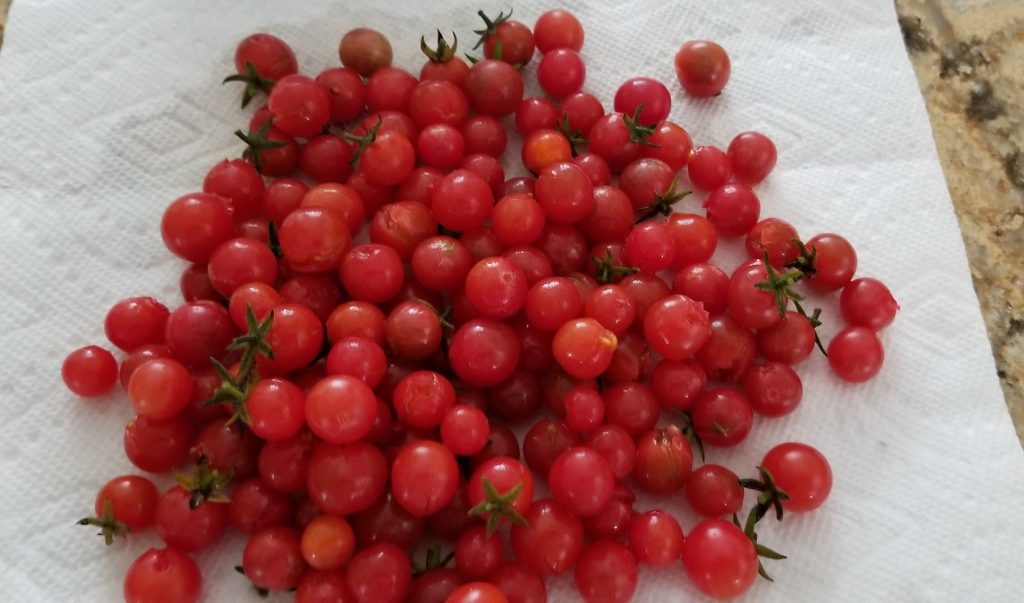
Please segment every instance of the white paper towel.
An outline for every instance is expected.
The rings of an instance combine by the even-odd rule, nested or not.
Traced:
[[[887,281],[904,310],[884,333],[887,361],[878,379],[862,387],[838,384],[818,354],[802,367],[806,401],[793,417],[758,422],[751,438],[738,451],[711,451],[708,459],[748,472],[770,446],[794,438],[820,447],[836,473],[832,497],[820,511],[765,526],[762,539],[791,559],[769,565],[777,584],[758,583],[743,600],[817,602],[1014,601],[1024,586],[1020,541],[1024,531],[1024,459],[1004,406],[959,235],[922,104],[889,1],[632,2],[564,2],[586,26],[587,87],[609,106],[618,83],[635,75],[655,76],[673,89],[673,115],[699,142],[726,145],[736,132],[753,128],[771,135],[780,151],[778,168],[759,189],[764,213],[789,219],[804,236],[836,229],[855,243],[860,259],[859,273]],[[121,433],[130,411],[121,393],[94,402],[73,398],[59,382],[59,363],[74,346],[103,342],[102,319],[108,306],[125,295],[152,294],[174,306],[180,262],[164,250],[157,228],[162,211],[171,199],[198,188],[209,165],[242,150],[231,132],[248,121],[237,108],[238,86],[221,86],[238,39],[254,31],[270,31],[290,42],[307,74],[337,64],[336,45],[344,31],[364,24],[384,31],[394,43],[396,65],[419,71],[419,35],[455,29],[465,44],[475,23],[477,2],[375,2],[240,3],[129,1],[15,0],[0,61],[0,206],[0,255],[5,263],[0,294],[0,475],[0,574],[4,601],[119,601],[123,572],[138,553],[159,540],[151,533],[109,547],[73,521],[90,512],[96,490],[109,476],[134,470],[122,454]],[[733,74],[723,96],[712,100],[689,100],[674,82],[672,58],[682,40],[702,38],[718,40],[732,56]],[[243,541],[237,537],[200,557],[208,602],[256,600],[245,580],[233,572]],[[700,599],[678,567],[642,572],[637,602]],[[530,24],[549,5],[533,0],[515,4],[516,17]],[[577,601],[569,579],[551,586],[551,601]],[[825,305],[831,336],[839,320],[834,302]],[[678,500],[670,505],[690,528],[695,520]],[[693,196],[683,206],[696,209],[701,196]]]

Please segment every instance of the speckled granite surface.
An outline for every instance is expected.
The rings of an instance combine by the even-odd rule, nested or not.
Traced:
[[[896,0],[901,28],[928,108],[938,152],[961,227],[978,297],[983,311],[1006,399],[1019,436],[1024,443],[1024,4],[1018,0]]]
[[[895,0],[907,47],[929,112],[938,151],[962,231],[978,297],[982,307],[1006,400],[1019,436],[1024,443],[1024,3],[1019,0]],[[2,38],[10,0],[0,0],[0,43]]]

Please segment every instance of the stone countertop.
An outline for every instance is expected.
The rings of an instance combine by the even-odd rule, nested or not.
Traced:
[[[960,225],[975,286],[991,342],[1003,391],[1019,437],[1024,443],[1024,4],[1017,0],[895,0],[901,28],[927,107],[938,152]]]
[[[895,0],[899,22],[928,110],[941,164],[951,193],[1009,411],[1018,434],[1024,444],[1024,4],[1019,0]],[[0,0],[0,43],[10,1]]]

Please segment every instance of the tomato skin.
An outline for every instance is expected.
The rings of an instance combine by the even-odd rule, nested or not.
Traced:
[[[721,236],[732,237],[745,235],[757,223],[760,213],[760,202],[756,194],[748,186],[737,183],[728,183],[714,189],[705,201],[703,205],[706,210],[708,219],[716,228]]]
[[[609,462],[617,478],[622,479],[631,474],[634,468],[636,455],[636,449],[634,441],[630,433],[618,425],[606,423],[589,433],[586,441],[586,445],[603,455]]]
[[[346,573],[342,570],[328,571],[309,569],[299,579],[295,593],[295,603],[355,603],[355,599],[348,585]]]
[[[762,460],[761,465],[770,472],[777,486],[791,496],[788,501],[783,501],[784,509],[792,511],[809,511],[820,507],[828,497],[832,487],[832,474],[830,466],[825,457],[814,447],[802,443],[788,442],[776,446],[769,451]]]
[[[653,429],[660,415],[660,406],[657,399],[651,389],[645,384],[637,382],[624,382],[614,384],[605,388],[604,394],[606,409],[606,419],[608,423],[619,426],[626,430],[632,437],[636,438]]]
[[[452,369],[461,380],[472,386],[485,387],[496,385],[511,376],[519,362],[520,352],[520,344],[514,330],[506,324],[490,319],[473,319],[458,327],[451,341],[448,354]]]
[[[198,565],[187,555],[172,547],[167,547],[162,549],[150,548],[137,558],[128,569],[125,576],[123,591],[126,603],[162,603],[172,601],[176,603],[196,603],[200,598],[202,578]]]
[[[551,346],[556,360],[567,373],[578,379],[593,379],[605,371],[611,363],[618,341],[615,335],[595,320],[587,317],[566,322],[556,332]]]
[[[511,546],[517,558],[545,576],[558,576],[569,570],[575,563],[582,551],[584,535],[583,527],[578,518],[555,501],[550,499],[536,500],[524,515],[528,525],[513,525],[511,532]]]
[[[537,50],[543,53],[560,48],[567,48],[577,51],[582,47],[584,40],[584,30],[577,18],[567,10],[559,9],[552,9],[542,14],[535,23],[534,30],[534,38]]]
[[[500,494],[504,494],[518,486],[522,486],[520,493],[512,502],[513,509],[520,514],[525,514],[533,502],[534,490],[534,480],[532,475],[525,465],[516,458],[509,456],[500,455],[491,457],[480,462],[473,471],[467,485],[468,504],[472,507],[478,505],[485,500],[484,479],[488,480]],[[518,457],[518,450],[514,450],[516,457]]]
[[[724,49],[714,42],[698,40],[685,42],[675,56],[675,65],[676,73],[681,85],[688,94],[697,97],[707,97],[716,96],[721,93],[729,78],[731,70],[730,60]]]
[[[367,509],[385,492],[387,485],[388,468],[386,458],[375,446],[360,442],[340,445],[325,443],[318,446],[310,459],[307,474],[307,487],[310,498],[321,511],[335,515],[345,516]]]
[[[347,571],[347,578],[356,603],[400,603],[404,601],[412,583],[412,571],[410,559],[403,550],[391,543],[379,543],[358,551],[350,562]]]
[[[691,472],[693,455],[688,441],[676,425],[648,432],[637,439],[637,451],[633,477],[639,487],[644,490],[658,494],[671,494],[682,488]]]
[[[117,362],[111,353],[107,350],[98,346],[87,346],[71,352],[63,362],[61,370],[62,379],[68,389],[77,395],[84,397],[96,397],[104,395],[111,390],[118,379],[118,367]]]
[[[294,529],[284,526],[267,527],[252,535],[244,550],[242,565],[246,576],[256,587],[271,590],[288,590],[294,588],[306,567],[301,553],[300,536]]]
[[[465,120],[469,113],[469,100],[462,88],[449,81],[434,79],[423,79],[413,91],[409,101],[409,115],[419,128],[424,128],[432,124],[441,123],[457,126]]]
[[[164,358],[158,358],[147,362],[137,368],[129,381],[128,394],[133,408],[139,415],[158,420],[164,420],[175,416],[185,409],[191,400],[194,386],[192,378],[185,366],[175,360]]]
[[[134,533],[140,532],[152,525],[159,494],[155,485],[147,478],[135,475],[123,475],[110,480],[99,491],[96,498],[94,508],[97,517],[103,517],[106,502],[110,501],[113,518],[117,521],[123,523]]]
[[[507,135],[503,126],[498,120],[490,116],[477,115],[466,119],[461,126],[461,131],[465,144],[465,154],[470,155],[478,153],[485,154],[499,159],[504,152],[507,144]]]
[[[757,283],[768,280],[767,271],[762,260],[754,260],[738,267],[731,277],[727,294],[727,306],[730,316],[744,327],[752,329],[765,329],[774,325],[782,320],[775,297],[770,291],[761,290],[756,287]]]
[[[566,48],[559,48],[543,54],[537,69],[537,80],[542,89],[550,96],[556,99],[561,99],[580,91],[586,76],[586,70],[584,62],[576,51]]]
[[[135,466],[145,471],[156,473],[166,472],[180,465],[187,459],[194,434],[192,422],[183,413],[166,420],[154,420],[140,416],[134,418],[126,425],[123,440],[126,456]]]
[[[489,581],[496,586],[505,594],[510,603],[547,603],[548,599],[546,585],[539,573],[529,566],[521,562],[515,561],[510,561],[504,563],[488,577]]]
[[[280,225],[279,236],[282,254],[295,271],[314,273],[327,271],[336,267],[351,245],[351,236],[348,224],[341,215],[328,209],[307,206],[298,208],[290,213]]]
[[[426,520],[412,515],[402,507],[393,495],[387,493],[379,499],[369,508],[351,517],[357,544],[361,548],[381,542],[389,542],[405,550],[413,549],[423,536],[426,528]]]
[[[652,78],[642,77],[636,77],[626,81],[617,89],[614,99],[614,111],[632,116],[642,103],[643,107],[639,115],[639,122],[643,124],[657,124],[668,116],[671,106],[671,96],[667,88],[660,82]]]
[[[587,603],[629,603],[636,591],[638,580],[638,566],[635,558],[629,549],[618,543],[610,540],[603,540],[591,544],[582,554],[577,563],[574,574],[575,583],[579,592]]]
[[[758,557],[753,545],[744,533],[732,523],[719,519],[705,519],[696,525],[687,536],[684,543],[682,556],[684,569],[692,582],[700,591],[714,599],[723,600],[739,596],[748,590],[757,577]]]
[[[683,532],[679,524],[671,514],[661,510],[653,510],[633,517],[630,522],[628,536],[630,550],[639,562],[654,567],[660,567],[672,564],[680,559],[684,540]]]
[[[238,485],[231,495],[231,501],[228,505],[228,519],[231,526],[241,533],[250,534],[267,527],[288,524],[295,517],[295,506],[290,496],[282,492],[273,489],[258,478],[252,478]]]
[[[306,401],[306,394],[292,382],[279,378],[263,379],[255,385],[247,398],[246,403],[252,420],[251,429],[260,437],[269,441],[285,440],[297,435],[305,424],[304,408]]]
[[[357,246],[350,250],[341,261],[339,269],[340,279],[345,289],[353,299],[380,304],[394,298],[401,288],[404,278],[402,259],[396,250],[386,245],[374,243],[366,243]]]
[[[653,349],[665,358],[672,360],[681,360],[691,357],[698,352],[712,334],[708,314],[700,304],[682,295],[671,295],[654,303],[648,310],[644,319],[644,334]]]
[[[155,516],[156,530],[165,543],[172,547],[188,552],[204,550],[219,541],[225,532],[228,522],[228,504],[204,501],[194,508],[190,508],[191,493],[179,486],[174,486],[162,495],[156,507]]]
[[[840,299],[840,309],[845,320],[849,325],[866,327],[876,331],[883,329],[893,322],[899,306],[889,290],[882,282],[872,278],[857,278],[844,286]]]
[[[484,579],[500,565],[502,556],[502,541],[499,534],[488,535],[486,529],[482,526],[475,526],[464,531],[455,544],[455,560],[456,566],[463,575],[470,579]]]
[[[801,401],[803,389],[800,379],[796,372],[786,364],[770,362],[751,367],[743,377],[743,387],[753,408],[758,414],[768,417],[781,417],[794,411]]]
[[[587,447],[579,446],[570,449],[562,453],[556,458],[549,471],[548,478],[552,493],[556,501],[579,516],[584,517],[594,515],[603,510],[612,497],[615,484],[615,477],[610,464],[602,455]]]
[[[733,173],[738,181],[748,185],[754,185],[763,181],[775,166],[777,157],[776,147],[770,138],[758,132],[748,131],[736,135],[728,146],[728,152],[733,168]]]
[[[694,403],[692,408],[693,422],[698,434],[705,443],[714,446],[729,447],[736,446],[746,438],[752,427],[753,413],[750,403],[744,394],[738,390],[729,388],[716,388],[709,391]]]
[[[371,431],[377,410],[376,398],[370,387],[359,378],[347,375],[334,375],[318,381],[309,392],[306,398],[304,409],[306,422],[314,433],[327,442],[338,444],[348,444],[359,441]]]
[[[710,191],[724,185],[731,175],[732,171],[731,161],[725,152],[715,146],[699,146],[694,149],[687,166],[688,174],[692,184],[698,189]]]
[[[727,300],[730,277],[716,265],[707,263],[696,263],[688,266],[678,271],[673,282],[673,292],[683,295],[701,304],[708,313],[712,315],[718,314],[727,310]]]
[[[446,228],[459,232],[469,231],[482,225],[491,214],[494,203],[493,192],[485,180],[476,174],[462,169],[456,169],[437,182],[431,195],[431,208],[438,223]]]
[[[408,597],[408,603],[445,603],[447,598],[464,583],[464,579],[458,571],[446,567],[428,571],[414,578]]]
[[[575,224],[587,216],[594,209],[593,189],[589,178],[582,168],[571,162],[562,162],[549,165],[543,169],[537,179],[535,197],[544,210],[548,219],[559,224]]]
[[[708,380],[706,372],[700,364],[693,360],[662,360],[655,367],[650,377],[650,388],[662,406],[671,410],[684,411],[689,409],[692,404],[705,390]]]
[[[767,360],[792,365],[798,364],[810,356],[814,349],[814,330],[807,318],[794,311],[787,311],[785,317],[776,324],[766,329],[759,330],[757,334],[757,342],[758,350]]]
[[[168,308],[152,297],[133,297],[118,301],[108,312],[104,321],[104,331],[109,341],[122,350],[130,352],[146,344],[162,344],[165,338],[165,326],[169,313]]]
[[[361,115],[365,107],[366,95],[365,85],[359,75],[354,70],[343,67],[334,67],[322,71],[316,78],[316,82],[328,96],[330,109],[330,122],[338,124],[350,121]]]
[[[830,341],[827,349],[829,364],[835,374],[844,381],[855,383],[863,382],[872,379],[880,370],[884,360],[884,348],[877,333],[865,327],[848,327],[841,331]]]
[[[483,59],[474,64],[470,69],[464,83],[467,97],[472,108],[479,114],[488,115],[498,118],[513,114],[523,99],[523,81],[518,71],[511,65],[505,62],[491,59]]]
[[[811,238],[806,243],[807,250],[816,254],[814,265],[816,274],[805,281],[814,289],[821,292],[831,292],[841,288],[851,281],[856,270],[857,264],[857,257],[854,248],[847,240],[838,234],[824,233]]]
[[[455,590],[445,601],[445,603],[509,603],[508,598],[496,587],[488,582],[477,581],[464,584]]]
[[[268,107],[273,115],[273,124],[287,135],[295,137],[310,137],[320,132],[330,119],[330,101],[325,91],[312,79],[306,76],[294,74],[287,76],[276,82],[268,98]]]
[[[739,483],[737,475],[725,467],[712,464],[706,464],[693,470],[685,485],[685,495],[688,502],[693,509],[700,514],[707,517],[717,517],[738,513],[741,509],[744,497],[744,489]]]
[[[357,28],[349,31],[343,36],[340,42],[338,51],[340,60],[345,67],[352,69],[364,77],[369,77],[377,70],[391,65],[393,53],[390,43],[386,37],[378,31],[368,28]]]
[[[665,223],[675,238],[675,253],[673,261],[674,265],[677,269],[682,269],[693,264],[707,262],[711,257],[717,246],[718,237],[716,228],[704,217],[696,214],[682,213],[672,213]]]
[[[161,223],[161,232],[164,243],[172,253],[188,261],[205,264],[215,249],[224,241],[234,236],[235,228],[229,200],[221,196],[204,192],[184,195],[171,203],[165,211]]]
[[[428,440],[420,440],[408,444],[399,451],[391,467],[391,490],[398,503],[413,516],[424,517],[434,514],[446,506],[454,497],[458,487],[459,471],[455,458],[451,451],[440,443]]]

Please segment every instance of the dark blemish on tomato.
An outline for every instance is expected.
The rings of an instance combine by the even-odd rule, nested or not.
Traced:
[[[981,80],[971,85],[970,100],[966,110],[967,116],[976,121],[982,122],[992,120],[1004,114],[1006,108],[1004,102],[995,97],[992,85],[987,81]]]

